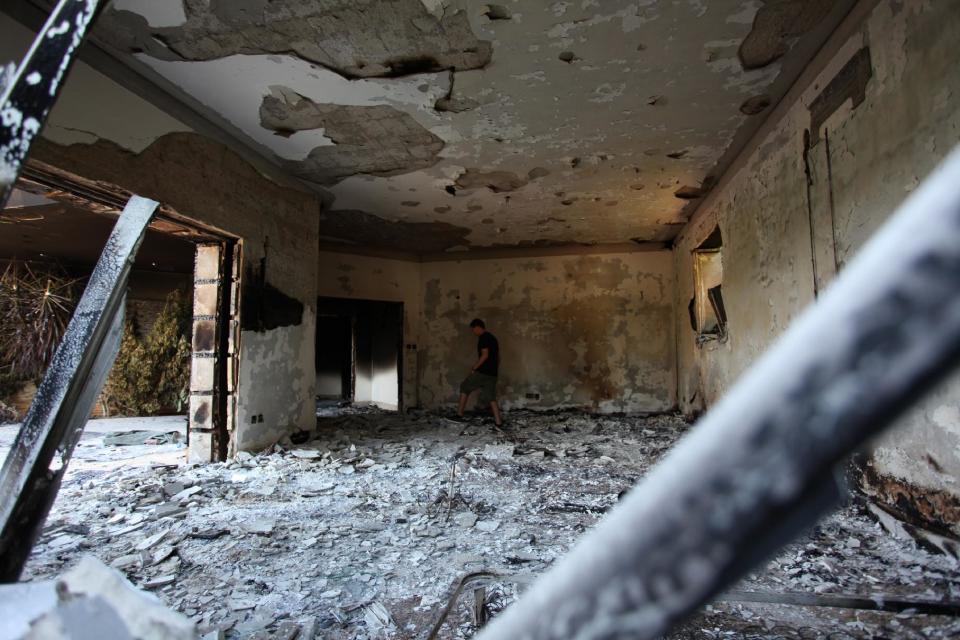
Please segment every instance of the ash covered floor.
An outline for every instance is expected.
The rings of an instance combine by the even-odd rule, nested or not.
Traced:
[[[622,418],[576,414],[510,414],[510,438],[477,419],[463,428],[427,412],[402,415],[374,410],[347,409],[321,412],[317,437],[309,443],[276,448],[257,456],[243,454],[230,463],[196,466],[167,461],[146,466],[104,462],[116,448],[103,447],[74,461],[23,579],[51,578],[90,553],[124,572],[135,585],[154,591],[167,605],[190,616],[204,634],[222,628],[232,638],[335,638],[426,638],[459,580],[470,573],[492,573],[466,585],[437,638],[466,638],[475,633],[475,588],[484,587],[486,613],[493,614],[508,604],[615,504],[619,493],[636,482],[691,425],[676,417]],[[895,595],[932,600],[960,598],[960,578],[954,561],[890,536],[855,503],[828,518],[737,588],[751,591]],[[960,621],[947,617],[763,604],[715,603],[673,634],[673,638],[944,638],[960,636]],[[84,441],[95,446],[97,434]]]

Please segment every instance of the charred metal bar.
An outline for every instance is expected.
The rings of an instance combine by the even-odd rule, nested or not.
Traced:
[[[74,449],[117,354],[122,333],[126,287],[134,258],[159,203],[135,195],[129,202],[111,234],[37,393],[23,424],[0,471],[0,583],[17,581],[56,496]]]
[[[76,53],[97,10],[100,0],[61,0],[36,38],[29,52],[0,96],[0,211],[4,208],[25,161],[33,140],[40,132],[56,100]]]
[[[779,593],[729,591],[715,600],[721,602],[745,602],[775,604],[794,606],[837,608],[876,611],[892,613],[902,613],[909,612],[919,614],[955,617],[960,616],[960,602],[945,602],[930,600],[905,599],[898,596],[874,595],[869,597],[839,594]]]
[[[832,473],[839,463],[890,423],[958,364],[960,353],[960,148],[917,190],[820,297],[636,489],[525,595],[477,636],[480,640],[651,639],[660,636],[807,527],[836,502],[839,493]]]

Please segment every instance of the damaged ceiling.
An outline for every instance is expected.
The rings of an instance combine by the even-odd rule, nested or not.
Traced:
[[[451,0],[115,0],[99,21],[95,38],[117,56],[135,58],[239,130],[287,172],[329,193],[332,204],[320,223],[324,240],[417,252],[452,251],[488,247],[670,241],[729,162],[853,3],[821,0],[602,0],[502,0],[501,5]]]

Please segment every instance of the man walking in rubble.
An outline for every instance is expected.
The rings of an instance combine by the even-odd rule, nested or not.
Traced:
[[[478,337],[477,350],[478,358],[467,378],[461,383],[457,416],[451,420],[460,424],[465,422],[464,414],[469,396],[475,391],[480,391],[479,402],[481,406],[489,405],[493,414],[495,427],[500,428],[504,425],[496,395],[496,389],[499,367],[499,343],[495,336],[487,330],[482,319],[476,318],[470,324],[471,331]]]

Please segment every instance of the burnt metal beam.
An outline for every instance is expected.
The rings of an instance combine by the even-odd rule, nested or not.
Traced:
[[[61,0],[34,41],[33,45],[0,97],[0,211],[4,208],[25,162],[33,140],[40,133],[57,98],[77,52],[100,4],[100,0]]]
[[[853,453],[886,427],[957,366],[960,355],[960,147],[910,197],[823,294],[633,492],[522,597],[477,636],[481,640],[656,639],[760,563],[836,505],[841,495],[833,472]]]
[[[73,452],[118,352],[123,329],[123,315],[127,283],[136,253],[157,207],[157,202],[134,195],[120,217],[94,270],[21,428],[0,471],[0,584],[17,581],[57,494]]]

